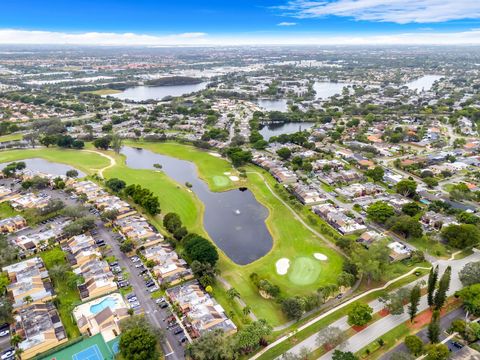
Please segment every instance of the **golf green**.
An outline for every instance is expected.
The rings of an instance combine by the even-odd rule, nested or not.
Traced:
[[[213,176],[213,180],[216,186],[221,187],[229,185],[230,181],[227,177],[223,176]]]
[[[288,277],[291,282],[297,285],[309,285],[316,282],[320,274],[321,270],[321,265],[317,262],[319,261],[312,258],[306,257],[301,257],[294,259],[292,264],[288,272]]]

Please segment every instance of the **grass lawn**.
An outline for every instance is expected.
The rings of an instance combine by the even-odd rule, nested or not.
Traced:
[[[0,152],[0,163],[15,161],[32,158],[42,158],[49,161],[61,163],[74,166],[76,168],[88,174],[96,172],[97,170],[107,166],[110,164],[109,160],[96,154],[82,151],[54,148],[38,148],[36,149],[27,149],[3,151]]]
[[[81,302],[81,300],[77,289],[72,289],[68,287],[64,280],[59,278],[51,277],[52,279],[56,295],[57,308],[63,324],[67,333],[69,339],[70,339],[80,336],[80,333],[72,317],[72,312],[75,306]],[[56,265],[64,264],[69,266],[67,260],[66,262],[65,253],[58,246],[52,249],[41,253],[39,255],[43,260],[47,269],[47,270]]]
[[[123,91],[119,90],[118,90],[106,88],[107,89],[101,89],[93,91],[86,91],[82,93],[85,93],[97,95],[101,95],[99,96],[106,95],[110,95],[120,93]]]
[[[3,219],[14,216],[18,214],[10,205],[8,202],[2,202],[4,203],[0,203],[0,219]]]
[[[169,212],[174,212],[180,215],[182,221],[189,230],[205,235],[202,218],[199,214],[203,214],[204,205],[195,195],[194,193],[185,186],[177,183],[166,175],[161,171],[132,169],[125,165],[125,158],[121,155],[115,155],[117,165],[104,171],[105,178],[110,178],[115,177],[123,180],[128,184],[138,184],[145,188],[150,189],[159,199],[163,216]],[[155,216],[155,222],[161,226],[161,216]],[[109,155],[114,156],[110,152]]]
[[[22,140],[23,138],[23,134],[18,133],[15,133],[11,134],[0,136],[0,142],[5,142],[17,140]]]
[[[449,258],[452,252],[447,246],[443,244],[438,241],[431,239],[427,239],[427,237],[423,237],[418,239],[411,239],[405,240],[410,243],[417,248],[433,256],[445,258]]]
[[[125,145],[136,147],[141,147],[159,153],[195,163],[197,167],[199,177],[206,181],[212,191],[223,191],[241,186],[241,182],[234,182],[229,179],[229,173],[232,175],[237,175],[237,171],[233,169],[230,163],[224,159],[214,156],[207,151],[203,151],[192,146],[171,142],[144,142],[126,141]]]

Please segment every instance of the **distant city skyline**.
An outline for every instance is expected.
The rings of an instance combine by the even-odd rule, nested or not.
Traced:
[[[169,2],[149,0],[57,1],[19,1],[5,0],[0,7],[0,44],[141,45],[153,46],[194,45],[202,46],[215,45],[367,45],[433,44],[437,45],[460,44],[471,44],[480,45],[480,0],[443,1],[439,0],[251,0],[244,1],[192,0]]]

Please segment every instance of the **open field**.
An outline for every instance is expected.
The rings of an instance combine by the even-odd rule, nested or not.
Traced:
[[[101,95],[99,96],[106,95],[110,95],[119,93],[123,92],[120,90],[110,89],[106,88],[108,89],[103,89],[91,91],[85,91],[84,93],[92,94],[97,95]]]

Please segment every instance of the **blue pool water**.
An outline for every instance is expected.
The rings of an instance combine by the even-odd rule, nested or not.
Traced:
[[[99,303],[90,307],[90,311],[92,314],[96,314],[100,312],[106,308],[107,307],[109,307],[114,310],[116,303],[115,299],[111,297],[107,297]]]

